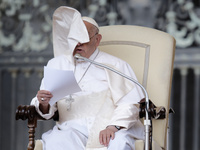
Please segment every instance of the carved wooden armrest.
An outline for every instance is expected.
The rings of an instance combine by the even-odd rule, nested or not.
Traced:
[[[31,105],[22,105],[18,106],[18,107],[16,111],[16,120],[23,119],[21,120],[26,120],[27,118],[28,122],[28,124],[29,132],[28,130],[29,136],[29,141],[27,149],[30,150],[34,150],[35,144],[35,139],[34,141],[35,135],[35,129],[37,126],[37,120],[47,120],[43,118],[37,113],[37,112],[35,108],[35,106]],[[59,117],[58,112],[55,112],[54,116],[50,119],[52,119],[56,121],[58,121]]]
[[[149,100],[149,109],[148,111],[149,117],[156,119],[165,119],[166,117],[166,111],[165,107],[161,106],[159,107],[155,106],[151,100]],[[143,99],[139,102],[140,106],[139,114],[140,118],[142,118],[146,116],[146,111],[145,113],[146,109],[145,111],[146,107],[146,103],[145,98]]]
[[[16,111],[16,120],[22,119],[23,120],[29,119],[28,120],[28,124],[29,132],[28,130],[29,136],[29,141],[27,149],[30,150],[34,150],[35,143],[34,142],[35,133],[35,129],[37,126],[37,119],[42,119],[42,118],[37,112],[35,108],[35,106],[29,105],[22,105],[18,106],[18,107]]]

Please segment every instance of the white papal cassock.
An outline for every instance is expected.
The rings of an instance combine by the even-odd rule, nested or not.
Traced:
[[[135,139],[144,139],[144,133],[143,126],[138,117],[138,109],[135,105],[144,97],[140,88],[129,80],[125,79],[117,74],[100,67],[93,65],[88,62],[76,61],[71,58],[75,45],[81,41],[77,40],[69,47],[70,51],[66,53],[57,55],[54,53],[56,57],[50,60],[47,65],[47,67],[64,70],[72,70],[79,85],[82,91],[71,95],[74,100],[70,105],[69,102],[69,95],[58,101],[55,105],[51,106],[48,114],[43,114],[39,109],[39,104],[37,97],[33,98],[31,104],[36,106],[36,110],[40,113],[40,115],[47,119],[51,118],[57,109],[59,113],[59,120],[53,129],[43,134],[42,137],[43,145],[45,150],[66,150],[103,149],[107,149],[99,143],[99,132],[104,129],[109,125],[116,125],[124,128],[115,133],[115,139],[110,142],[108,149],[112,150],[129,150],[133,149]],[[93,60],[108,65],[133,78],[136,79],[135,75],[130,66],[122,60],[108,54],[100,51],[97,49],[89,58]],[[54,52],[58,49],[64,49],[67,42],[63,45],[62,36],[58,38],[61,33],[57,34],[57,29],[63,20],[58,19],[57,24],[55,17],[59,15],[54,12],[54,42],[57,46],[54,45]],[[76,10],[67,7],[63,7],[56,12],[60,12],[61,11],[63,16],[66,17],[61,10],[70,11],[77,13]],[[42,81],[40,89],[46,90]],[[89,38],[87,33],[85,36],[84,40]],[[84,28],[83,30],[87,30],[81,25],[80,29]],[[59,40],[61,40],[61,44],[59,46]],[[73,17],[77,17],[77,15],[73,15]],[[79,16],[77,20],[80,22]]]

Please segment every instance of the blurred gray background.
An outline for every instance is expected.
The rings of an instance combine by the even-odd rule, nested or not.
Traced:
[[[75,8],[80,11],[83,15],[89,16],[96,19],[100,26],[108,25],[121,24],[136,25],[149,27],[161,30],[167,32],[175,37],[176,41],[176,49],[171,100],[171,106],[174,110],[176,114],[170,114],[169,131],[169,150],[199,150],[200,132],[199,128],[200,121],[199,119],[200,97],[199,93],[200,89],[200,0],[50,0],[0,0],[0,150],[25,150],[28,143],[28,134],[27,121],[15,121],[15,112],[18,105],[25,105],[30,104],[31,99],[36,95],[43,75],[43,67],[49,59],[53,57],[52,42],[52,15],[55,9],[60,6],[70,6]],[[50,129],[55,123],[51,121],[39,122],[36,131],[36,139],[40,138],[42,133]]]

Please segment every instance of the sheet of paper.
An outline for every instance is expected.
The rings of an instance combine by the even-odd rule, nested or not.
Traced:
[[[52,105],[56,103],[57,101],[66,96],[70,94],[72,94],[81,91],[81,90],[74,76],[73,71],[63,70],[59,70],[51,68],[45,66],[44,69],[44,84],[45,90],[47,90],[51,92],[53,96],[50,101],[50,105]]]

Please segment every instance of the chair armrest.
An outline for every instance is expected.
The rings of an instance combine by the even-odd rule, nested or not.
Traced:
[[[29,119],[27,120],[30,121],[31,121],[35,119],[38,120],[46,120],[46,119],[39,115],[37,111],[36,110],[34,105],[20,105],[17,107],[16,114],[16,120],[22,119],[23,120]],[[48,120],[53,119],[54,121],[58,121],[59,119],[59,115],[57,110],[54,114],[54,116]],[[36,123],[36,125],[35,128],[37,125]]]
[[[166,117],[166,109],[162,106],[158,107],[154,105],[154,104],[150,99],[149,101],[149,107],[148,114],[149,112],[149,117],[156,119],[165,119]],[[138,103],[140,104],[139,117],[142,118],[146,116],[146,111],[145,113],[146,109],[146,103],[145,98],[143,99]]]
[[[29,141],[27,149],[30,150],[34,150],[35,144],[34,138],[35,136],[35,129],[37,126],[37,119],[43,119],[37,112],[35,108],[35,106],[31,105],[22,105],[18,106],[18,107],[16,111],[16,120],[22,119],[23,120],[29,119],[28,120],[28,124],[29,132],[28,130],[29,136]]]
[[[28,124],[29,132],[28,130],[29,136],[29,141],[27,149],[30,150],[34,150],[35,144],[35,139],[34,141],[35,135],[35,129],[37,126],[37,120],[47,120],[45,119],[39,115],[35,108],[35,106],[31,105],[19,105],[17,108],[16,113],[16,117],[15,115],[16,120],[23,119],[21,120],[26,120],[27,118],[28,122]],[[58,112],[57,110],[52,118],[49,118],[55,120],[53,121],[58,121],[59,117]]]
[[[22,119],[23,120],[29,119],[27,120],[30,121],[30,122],[34,120],[35,119],[40,119],[44,120],[45,119],[41,117],[37,112],[35,108],[35,106],[31,105],[20,105],[17,107],[16,114],[16,120]]]
[[[21,120],[25,120],[28,119],[29,137],[28,150],[34,150],[35,143],[34,142],[35,133],[35,129],[37,126],[37,117],[39,116],[35,108],[35,106],[28,105],[24,106],[26,105],[22,105],[18,106],[18,107],[16,111],[16,120],[23,119]]]

